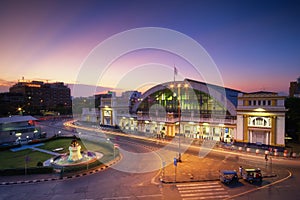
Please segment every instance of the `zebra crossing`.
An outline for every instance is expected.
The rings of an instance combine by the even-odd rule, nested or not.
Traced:
[[[178,184],[176,185],[179,193],[182,199],[183,200],[194,200],[213,199],[222,199],[230,197],[228,193],[217,180],[213,182],[208,182],[194,183],[182,184]]]

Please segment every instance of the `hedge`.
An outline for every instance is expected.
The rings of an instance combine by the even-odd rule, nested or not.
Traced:
[[[46,174],[53,173],[53,167],[31,167],[26,169],[26,174]],[[14,175],[24,175],[25,173],[25,168],[15,168],[13,169],[6,169],[0,170],[0,175],[4,176],[7,175],[9,176]]]

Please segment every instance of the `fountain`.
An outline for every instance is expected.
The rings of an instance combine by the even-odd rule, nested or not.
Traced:
[[[100,153],[88,151],[89,152],[81,152],[81,147],[79,143],[78,143],[76,139],[73,139],[69,147],[69,154],[64,154],[57,156],[50,161],[52,166],[55,168],[60,168],[65,167],[63,168],[74,166],[81,166],[88,165],[95,162],[96,161],[102,157],[103,155]]]
[[[82,155],[80,151],[81,150],[81,146],[78,143],[76,139],[73,139],[70,146],[69,147],[69,154],[68,161],[73,162],[74,162],[78,161],[82,159]]]

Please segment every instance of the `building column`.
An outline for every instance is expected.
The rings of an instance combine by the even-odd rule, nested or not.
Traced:
[[[248,133],[248,116],[247,115],[243,115],[243,141],[245,142],[249,142]]]
[[[276,125],[277,127],[276,120],[276,116],[273,116],[271,119],[271,127],[272,125],[271,130],[271,138],[270,145],[276,145]]]

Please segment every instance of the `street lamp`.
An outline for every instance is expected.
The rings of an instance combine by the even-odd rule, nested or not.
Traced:
[[[181,138],[180,128],[181,114],[180,112],[181,106],[180,107],[181,101],[181,97],[180,90],[181,84],[176,85],[178,86],[178,99],[177,97],[178,101],[178,132],[179,136],[178,134],[179,139],[177,140],[179,140],[178,144],[179,142],[178,147],[178,162],[181,162],[181,149],[180,151],[181,145],[181,140],[180,142]]]
[[[20,107],[18,107],[17,110],[19,113],[19,115],[23,115],[22,110],[22,108]]]

